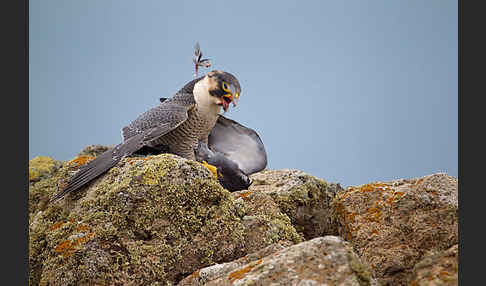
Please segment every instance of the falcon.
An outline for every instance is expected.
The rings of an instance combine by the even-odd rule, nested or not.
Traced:
[[[159,106],[150,109],[142,114],[128,125],[122,129],[123,142],[100,155],[95,159],[82,166],[76,174],[70,179],[65,188],[54,196],[51,201],[57,200],[69,193],[77,191],[91,181],[107,171],[124,158],[144,148],[163,150],[191,160],[196,160],[196,151],[200,143],[209,145],[209,136],[218,120],[221,109],[227,111],[231,102],[235,107],[242,89],[237,78],[229,72],[216,70],[189,82],[172,97],[161,102]],[[223,147],[229,147],[225,143]],[[210,155],[208,159],[214,158]]]

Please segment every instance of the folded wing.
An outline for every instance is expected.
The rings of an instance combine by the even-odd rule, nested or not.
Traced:
[[[208,144],[211,149],[217,152],[223,153],[227,157],[238,164],[239,168],[248,175],[261,171],[267,166],[267,156],[264,145],[259,136],[254,130],[246,127],[233,120],[232,120],[220,115],[216,123],[209,136]]]

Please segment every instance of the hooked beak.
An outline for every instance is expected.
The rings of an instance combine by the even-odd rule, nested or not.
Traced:
[[[234,107],[238,106],[237,105],[237,102],[239,97],[239,93],[237,91],[235,86],[234,85],[230,85],[230,91],[233,96],[233,98],[232,102]]]
[[[221,99],[221,104],[225,112],[227,111],[229,107],[229,103],[233,101],[233,97],[232,94],[229,93],[224,95],[223,96]]]
[[[221,104],[225,112],[226,112],[229,106],[229,102],[230,104],[232,102],[234,107],[236,107],[239,96],[239,94],[236,89],[233,85],[230,85],[229,92],[229,93],[223,95],[223,96],[221,99]]]

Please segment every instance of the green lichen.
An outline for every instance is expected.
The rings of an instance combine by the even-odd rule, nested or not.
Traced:
[[[292,224],[298,232],[303,234],[307,240],[316,237],[324,235],[334,235],[338,232],[333,225],[328,212],[330,213],[328,206],[333,195],[330,185],[325,181],[309,175],[302,175],[298,177],[302,183],[298,184],[286,191],[282,192],[275,192],[269,193],[278,205],[281,211],[289,217]]]
[[[168,154],[154,156],[126,158],[79,192],[67,196],[58,202],[39,207],[41,195],[50,198],[57,190],[57,185],[68,179],[78,167],[68,162],[50,177],[43,179],[30,187],[31,198],[30,263],[30,285],[73,285],[77,284],[166,285],[175,284],[187,275],[203,267],[236,259],[250,252],[281,240],[299,242],[303,239],[293,228],[287,215],[282,214],[271,198],[267,195],[267,205],[236,203],[232,194],[223,188],[212,174],[199,163]],[[258,227],[252,228],[244,224],[242,218],[252,211]]]
[[[364,264],[360,261],[358,257],[349,243],[345,243],[345,250],[346,248],[349,264],[352,270],[356,275],[361,286],[367,286],[371,285],[371,278],[370,269]]]
[[[176,160],[171,155],[159,155],[147,160],[138,160],[133,164],[126,164],[134,158],[127,159],[112,169],[80,197],[75,206],[68,215],[64,212],[65,203],[49,204],[46,214],[56,210],[57,215],[48,221],[45,214],[40,215],[39,220],[43,223],[42,227],[38,226],[31,232],[31,285],[41,285],[45,284],[66,285],[80,283],[96,283],[107,284],[128,282],[142,284],[180,279],[179,275],[224,259],[231,259],[243,238],[244,229],[236,213],[231,194],[220,186],[217,180],[196,162]],[[51,196],[55,191],[56,180],[63,176],[59,176],[50,180],[40,181],[39,185],[31,187],[31,193],[39,193],[41,188],[47,196]],[[74,226],[79,222],[89,227],[91,235],[88,240],[78,238]],[[92,253],[93,257],[104,257],[105,263],[94,263],[86,260],[86,253]],[[50,232],[49,228],[64,220],[69,222]],[[38,213],[37,209],[32,205],[32,213]]]

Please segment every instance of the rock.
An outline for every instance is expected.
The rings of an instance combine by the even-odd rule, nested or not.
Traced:
[[[282,239],[296,243],[303,241],[303,237],[297,233],[291,223],[289,217],[281,212],[278,206],[269,195],[261,192],[241,191],[232,193],[238,213],[242,218],[242,222],[245,227],[245,252],[250,253],[258,250],[268,245],[276,242]],[[263,232],[267,235],[262,236]]]
[[[62,184],[82,165],[94,158],[87,155],[82,155],[64,164],[50,176],[37,182],[30,187],[29,246],[29,285],[173,285],[196,270],[210,265],[234,260],[254,251],[283,240],[294,240],[288,243],[300,242],[300,238],[287,217],[281,213],[276,205],[262,209],[244,209],[244,204],[236,202],[232,194],[221,187],[216,178],[199,163],[168,154],[154,156],[125,158],[114,167],[75,194],[71,194],[59,201],[41,206],[41,197],[49,199],[57,192],[57,186]]]
[[[458,199],[457,179],[444,174],[435,174],[419,178],[374,183],[342,189],[339,184],[331,183],[297,170],[266,170],[250,176],[253,182],[249,189],[231,193],[221,187],[216,178],[199,163],[168,154],[147,157],[142,153],[124,159],[106,173],[79,190],[54,203],[48,202],[80,167],[112,147],[93,145],[84,148],[75,159],[64,162],[41,156],[29,161],[29,285],[177,285],[295,285],[413,285],[458,285]]]
[[[284,241],[280,241],[243,257],[233,261],[225,263],[213,265],[196,271],[187,277],[177,284],[179,286],[202,285],[206,283],[217,279],[228,274],[229,273],[250,263],[263,258],[292,245],[291,243]]]
[[[329,206],[336,193],[343,188],[338,184],[330,184],[323,180],[310,175],[298,170],[281,169],[283,170],[267,170],[251,175],[252,184],[247,192],[253,193],[260,192],[270,195],[277,204],[282,212],[287,215],[298,232],[303,234],[306,239],[311,239],[319,236],[330,235],[337,235],[337,227],[331,219],[332,210]]]
[[[458,199],[457,179],[445,174],[433,174],[419,179],[403,180],[388,182],[377,182],[355,187],[350,187],[336,195],[332,205],[335,212],[335,219],[338,224],[339,235],[351,243],[361,259],[369,264],[373,270],[373,276],[377,278],[381,285],[409,285],[415,264],[421,260],[425,253],[429,251],[436,252],[445,250],[458,243]]]
[[[39,181],[42,177],[47,176],[53,173],[56,169],[60,167],[61,163],[61,162],[55,160],[49,157],[45,156],[37,156],[29,161],[29,181],[31,182],[35,181]]]
[[[179,283],[178,286],[243,285],[331,285],[370,285],[374,284],[370,275],[368,267],[361,262],[348,243],[336,236],[327,236],[316,238],[285,248],[279,245],[269,247],[250,258],[245,257],[237,261],[213,266],[199,270]]]
[[[113,146],[107,146],[96,144],[98,145],[89,145],[82,150],[78,153],[78,156],[89,156],[96,157],[100,155],[106,151],[113,148]]]
[[[449,286],[458,285],[458,246],[457,244],[447,250],[436,253],[426,255],[420,262],[414,266],[412,280],[410,284],[412,286]]]

